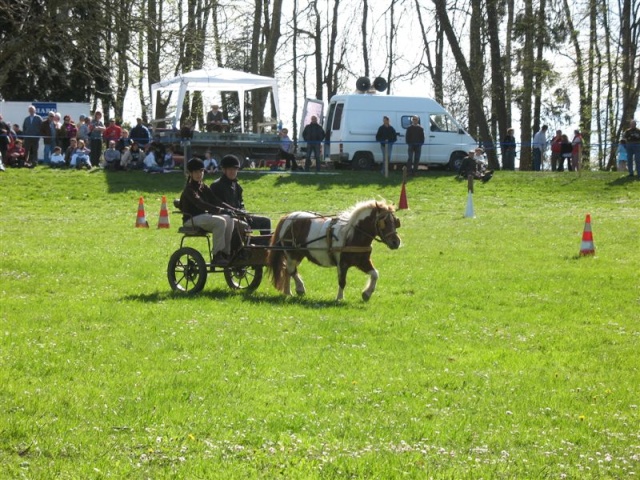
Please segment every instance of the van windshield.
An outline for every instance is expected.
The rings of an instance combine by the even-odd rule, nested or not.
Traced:
[[[455,122],[451,116],[447,114],[431,114],[429,118],[430,122],[430,130],[433,132],[438,132],[459,133],[459,126]]]

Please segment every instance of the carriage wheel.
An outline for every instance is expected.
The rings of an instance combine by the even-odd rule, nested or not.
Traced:
[[[203,288],[206,282],[207,276],[207,267],[204,259],[200,252],[190,247],[183,247],[174,252],[169,261],[167,273],[169,283],[172,290],[188,294],[194,294],[200,292]]]
[[[263,274],[263,266],[246,266],[244,267],[233,267],[225,268],[224,273],[225,279],[228,285],[231,289],[252,291],[258,288],[261,282]]]

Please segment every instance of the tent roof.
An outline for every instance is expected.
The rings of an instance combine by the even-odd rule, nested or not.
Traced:
[[[276,79],[245,72],[216,67],[208,69],[197,70],[181,74],[175,77],[155,83],[151,87],[152,111],[155,116],[155,108],[154,103],[157,91],[178,91],[178,102],[174,126],[179,120],[186,91],[235,91],[239,93],[241,106],[244,102],[244,92],[251,90],[263,88],[271,88],[277,112],[279,110],[278,101],[278,88]]]

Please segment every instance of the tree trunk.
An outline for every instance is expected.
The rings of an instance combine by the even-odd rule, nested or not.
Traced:
[[[368,0],[362,0],[362,22],[361,26],[362,36],[362,49],[364,68],[364,77],[370,77],[369,68],[369,58],[367,39],[367,28],[368,4]]]
[[[473,111],[476,116],[475,120],[478,125],[479,133],[482,139],[488,155],[488,159],[490,168],[495,169],[499,168],[494,144],[486,117],[485,117],[480,93],[480,88],[474,84],[474,80],[449,19],[446,4],[446,0],[433,0],[436,7],[436,12],[448,41],[460,73],[468,93],[469,102],[473,104]]]
[[[502,58],[500,50],[500,35],[498,23],[499,19],[496,0],[487,0],[487,32],[490,44],[492,80],[491,87],[492,119],[493,132],[494,138],[499,140],[510,126],[510,122],[508,118],[506,106],[508,101],[506,95],[504,70],[502,64]]]
[[[532,133],[532,126],[531,122],[532,112],[532,101],[534,70],[534,41],[535,27],[532,2],[525,2],[525,13],[522,21],[524,32],[524,43],[522,57],[522,67],[521,67],[523,82],[521,116],[521,137],[520,160],[520,170],[532,170],[532,151],[531,147]]]

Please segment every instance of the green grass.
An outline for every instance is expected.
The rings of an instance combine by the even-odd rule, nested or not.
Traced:
[[[444,172],[430,172],[407,183],[409,210],[399,211],[403,247],[395,252],[375,243],[373,260],[380,273],[379,287],[368,304],[359,299],[366,277],[351,269],[343,303],[336,304],[337,272],[305,263],[299,268],[307,286],[306,297],[284,299],[266,280],[251,296],[229,290],[222,275],[210,275],[203,293],[190,299],[171,294],[166,278],[167,260],[179,245],[178,216],[171,215],[171,230],[156,229],[161,197],[176,198],[184,185],[182,175],[111,174],[39,169],[0,173],[0,478],[59,479],[100,478],[380,478],[626,478],[640,475],[639,353],[640,338],[640,184],[613,173],[554,174],[500,171],[488,185],[478,185],[474,199],[476,219],[465,219],[466,187]],[[343,172],[338,176],[241,174],[249,209],[273,217],[298,209],[332,214],[368,198],[400,199],[400,176],[384,179],[380,174]],[[586,212],[591,214],[596,256],[578,256]],[[150,229],[134,229],[139,195],[144,197]]]

